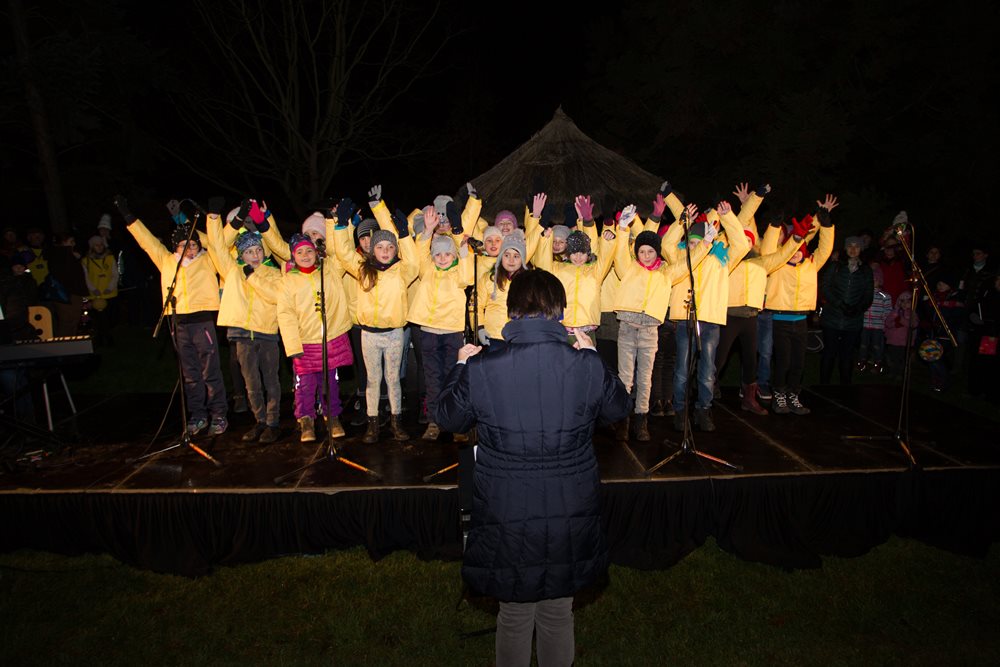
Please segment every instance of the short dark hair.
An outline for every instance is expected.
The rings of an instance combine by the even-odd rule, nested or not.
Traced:
[[[511,281],[507,299],[508,316],[512,319],[533,318],[543,318],[558,321],[562,319],[567,303],[565,290],[559,279],[547,271],[537,269],[518,272]]]

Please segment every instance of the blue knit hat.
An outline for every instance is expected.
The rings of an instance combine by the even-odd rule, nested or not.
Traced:
[[[262,237],[260,233],[247,231],[238,235],[235,244],[240,257],[248,249],[254,247],[260,247],[263,249]]]

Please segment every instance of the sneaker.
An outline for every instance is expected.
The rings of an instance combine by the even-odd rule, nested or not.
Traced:
[[[770,387],[765,387],[758,384],[757,391],[757,397],[758,401],[771,401],[773,397],[772,392]]]
[[[199,419],[197,420],[192,420],[187,423],[187,431],[190,436],[195,436],[205,430],[209,423],[204,419]]]
[[[266,426],[264,430],[261,434],[258,441],[261,444],[268,444],[276,442],[280,437],[280,428],[278,427]]]
[[[209,433],[214,436],[221,435],[227,430],[228,424],[227,420],[224,418],[212,418],[209,429]]]
[[[780,392],[773,392],[772,408],[775,414],[789,414],[791,411],[789,407],[787,398],[785,394]]]
[[[798,395],[795,393],[789,393],[787,402],[789,409],[793,414],[800,415],[806,415],[812,411],[803,405],[800,400]]]

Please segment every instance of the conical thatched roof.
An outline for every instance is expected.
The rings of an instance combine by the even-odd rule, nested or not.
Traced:
[[[519,216],[524,209],[526,198],[541,186],[548,196],[549,203],[555,205],[554,219],[562,220],[562,206],[580,194],[590,194],[599,214],[629,203],[636,203],[641,213],[648,213],[651,202],[663,179],[644,170],[630,160],[602,146],[582,132],[560,107],[549,122],[536,134],[488,171],[472,180],[484,202],[483,215],[490,221],[499,210],[510,209]]]

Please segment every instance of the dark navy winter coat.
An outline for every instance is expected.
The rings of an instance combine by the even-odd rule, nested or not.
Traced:
[[[567,343],[565,328],[558,322],[538,318],[510,321],[502,330],[507,346],[500,351],[480,353],[452,370],[439,398],[435,422],[445,430],[461,433],[476,425],[478,440],[472,520],[463,566],[463,577],[474,590],[506,602],[528,602],[569,596],[593,582],[607,570],[607,550],[600,522],[598,467],[591,440],[596,422],[609,423],[624,419],[629,410],[629,398],[621,381],[605,367],[595,350],[576,350]]]

